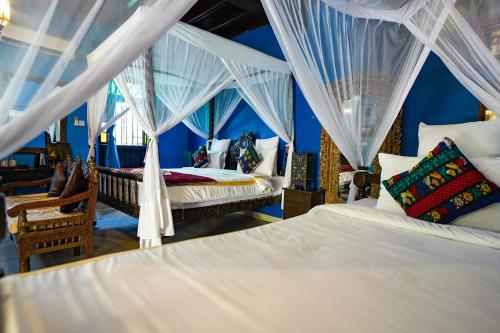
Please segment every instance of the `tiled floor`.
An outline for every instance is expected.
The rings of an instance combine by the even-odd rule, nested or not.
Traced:
[[[97,256],[134,249],[138,248],[138,240],[136,236],[137,226],[137,219],[133,218],[103,204],[98,203],[98,215],[97,224],[94,233],[94,254]],[[176,223],[176,236],[164,238],[162,242],[169,243],[198,237],[202,237],[240,230],[266,224],[267,222],[243,215],[235,214],[226,215],[186,222]],[[83,250],[81,256],[77,257],[73,256],[72,249],[31,257],[31,270],[34,270],[51,266],[75,261],[83,258]],[[7,237],[0,241],[0,268],[3,268],[6,274],[13,274],[18,272],[18,259],[13,241]]]

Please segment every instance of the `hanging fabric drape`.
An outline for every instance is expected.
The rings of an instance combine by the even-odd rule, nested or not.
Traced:
[[[436,0],[429,2],[405,23],[408,28],[419,40],[427,45],[432,51],[438,55],[452,73],[465,87],[491,110],[500,116],[500,64],[499,59],[500,37],[500,6],[498,0],[465,1]]]
[[[150,139],[146,153],[143,180],[143,189],[140,200],[141,211],[139,216],[138,235],[141,241],[141,247],[157,246],[161,244],[161,236],[169,236],[174,234],[173,222],[168,192],[160,168],[158,146],[158,136],[167,131],[199,108],[226,86],[232,79],[218,58],[181,40],[166,34],[154,44],[153,48],[125,69],[116,79],[117,84],[131,110]]]
[[[96,153],[95,149],[96,141],[98,137],[102,132],[102,121],[106,108],[108,97],[108,92],[109,88],[107,84],[99,90],[92,98],[88,100],[87,105],[88,140],[89,150],[87,160],[91,159],[95,160]]]
[[[114,135],[114,131],[115,125],[113,124],[106,130],[107,132],[107,145],[106,149],[104,165],[105,166],[109,168],[121,168],[121,166],[117,148],[116,144],[116,140]]]
[[[45,131],[48,134],[52,144],[60,141],[60,123],[57,121],[49,126]]]
[[[238,106],[242,100],[242,96],[241,95],[236,88],[227,88],[220,92],[214,99],[214,135],[215,137],[227,122]]]
[[[291,160],[294,149],[294,132],[292,90],[291,76],[287,73],[272,71],[267,71],[242,64],[225,58],[224,62],[228,69],[234,77],[239,86],[238,91],[243,98],[266,124],[274,132],[288,144],[288,158],[285,173],[284,187],[289,187],[291,183]]]
[[[105,131],[128,111],[129,111],[128,107],[117,107],[117,101],[124,99],[113,80],[111,82],[100,90],[87,102],[88,134],[89,153],[87,159],[95,159],[96,155],[96,141],[100,134]]]
[[[427,55],[422,44],[412,36],[404,26],[395,23],[360,17],[353,17],[339,11],[333,6],[341,1],[299,0],[262,0],[277,37],[301,89],[321,124],[354,168],[370,165],[396,117],[412,84]]]
[[[241,95],[236,88],[226,88],[214,97],[213,106],[214,104],[214,136],[219,132],[229,119],[238,106],[242,99]],[[192,131],[198,135],[206,139],[209,139],[210,125],[210,104],[207,103],[195,112],[185,119],[182,122]]]
[[[138,234],[142,248],[161,244],[161,236],[173,235],[174,231],[168,194],[160,169],[158,150],[158,136],[187,118],[235,81],[241,86],[237,91],[241,94],[250,94],[249,98],[259,109],[258,114],[271,122],[270,127],[275,128],[279,135],[289,144],[293,144],[293,116],[290,102],[292,93],[290,71],[286,63],[249,48],[182,23],[178,23],[154,44],[151,50],[123,70],[115,80],[126,102],[144,130],[150,138],[146,155],[140,204],[141,208],[139,219]],[[253,77],[248,77],[247,71],[251,71]],[[224,121],[224,116],[220,116],[220,121]],[[266,115],[266,110],[272,114]]]
[[[125,1],[107,1],[39,0],[35,1],[11,0],[12,14],[11,24],[4,28],[0,36],[0,75],[4,89],[0,93],[0,132],[2,136],[0,143],[0,159],[17,150],[53,123],[58,121],[94,95],[103,86],[171,27],[197,0],[158,0],[138,1],[130,5]],[[22,94],[23,86],[34,81],[38,86],[40,93],[26,97],[31,100],[27,108],[14,117],[12,111],[13,104]],[[97,60],[88,65],[85,60],[95,47],[112,34],[117,38],[108,42],[105,51],[94,56]],[[136,7],[145,2],[147,6]]]

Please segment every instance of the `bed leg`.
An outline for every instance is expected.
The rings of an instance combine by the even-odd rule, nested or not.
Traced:
[[[73,249],[73,255],[75,256],[79,256],[81,253],[81,247],[76,247],[74,248]]]

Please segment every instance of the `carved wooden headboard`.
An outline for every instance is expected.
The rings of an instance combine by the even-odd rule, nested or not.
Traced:
[[[339,175],[342,167],[341,160],[342,155],[339,150],[325,130],[323,128],[321,138],[320,163],[320,187],[326,190],[325,197],[326,203],[343,203],[346,201],[339,197]],[[402,108],[390,130],[379,151],[381,152],[399,155],[400,154],[402,135],[402,124],[403,110]],[[370,196],[378,199],[380,189],[380,184],[372,184]],[[377,156],[374,162],[374,173],[380,173],[381,169],[378,160]]]

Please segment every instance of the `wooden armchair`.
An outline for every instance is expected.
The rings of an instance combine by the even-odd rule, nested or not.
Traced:
[[[99,179],[96,168],[93,162],[83,167],[87,170],[85,175],[88,181],[88,189],[84,192],[65,199],[60,199],[56,197],[48,197],[47,193],[7,196],[7,220],[8,228],[14,239],[18,251],[20,272],[26,272],[30,270],[30,256],[65,249],[73,248],[78,255],[81,246],[85,247],[87,257],[93,257],[93,224],[99,184]],[[28,182],[18,182],[5,184],[0,187],[0,191],[7,192],[18,187],[29,187],[45,185],[50,183],[50,179]],[[82,210],[68,213],[60,213],[60,206],[87,200]]]

